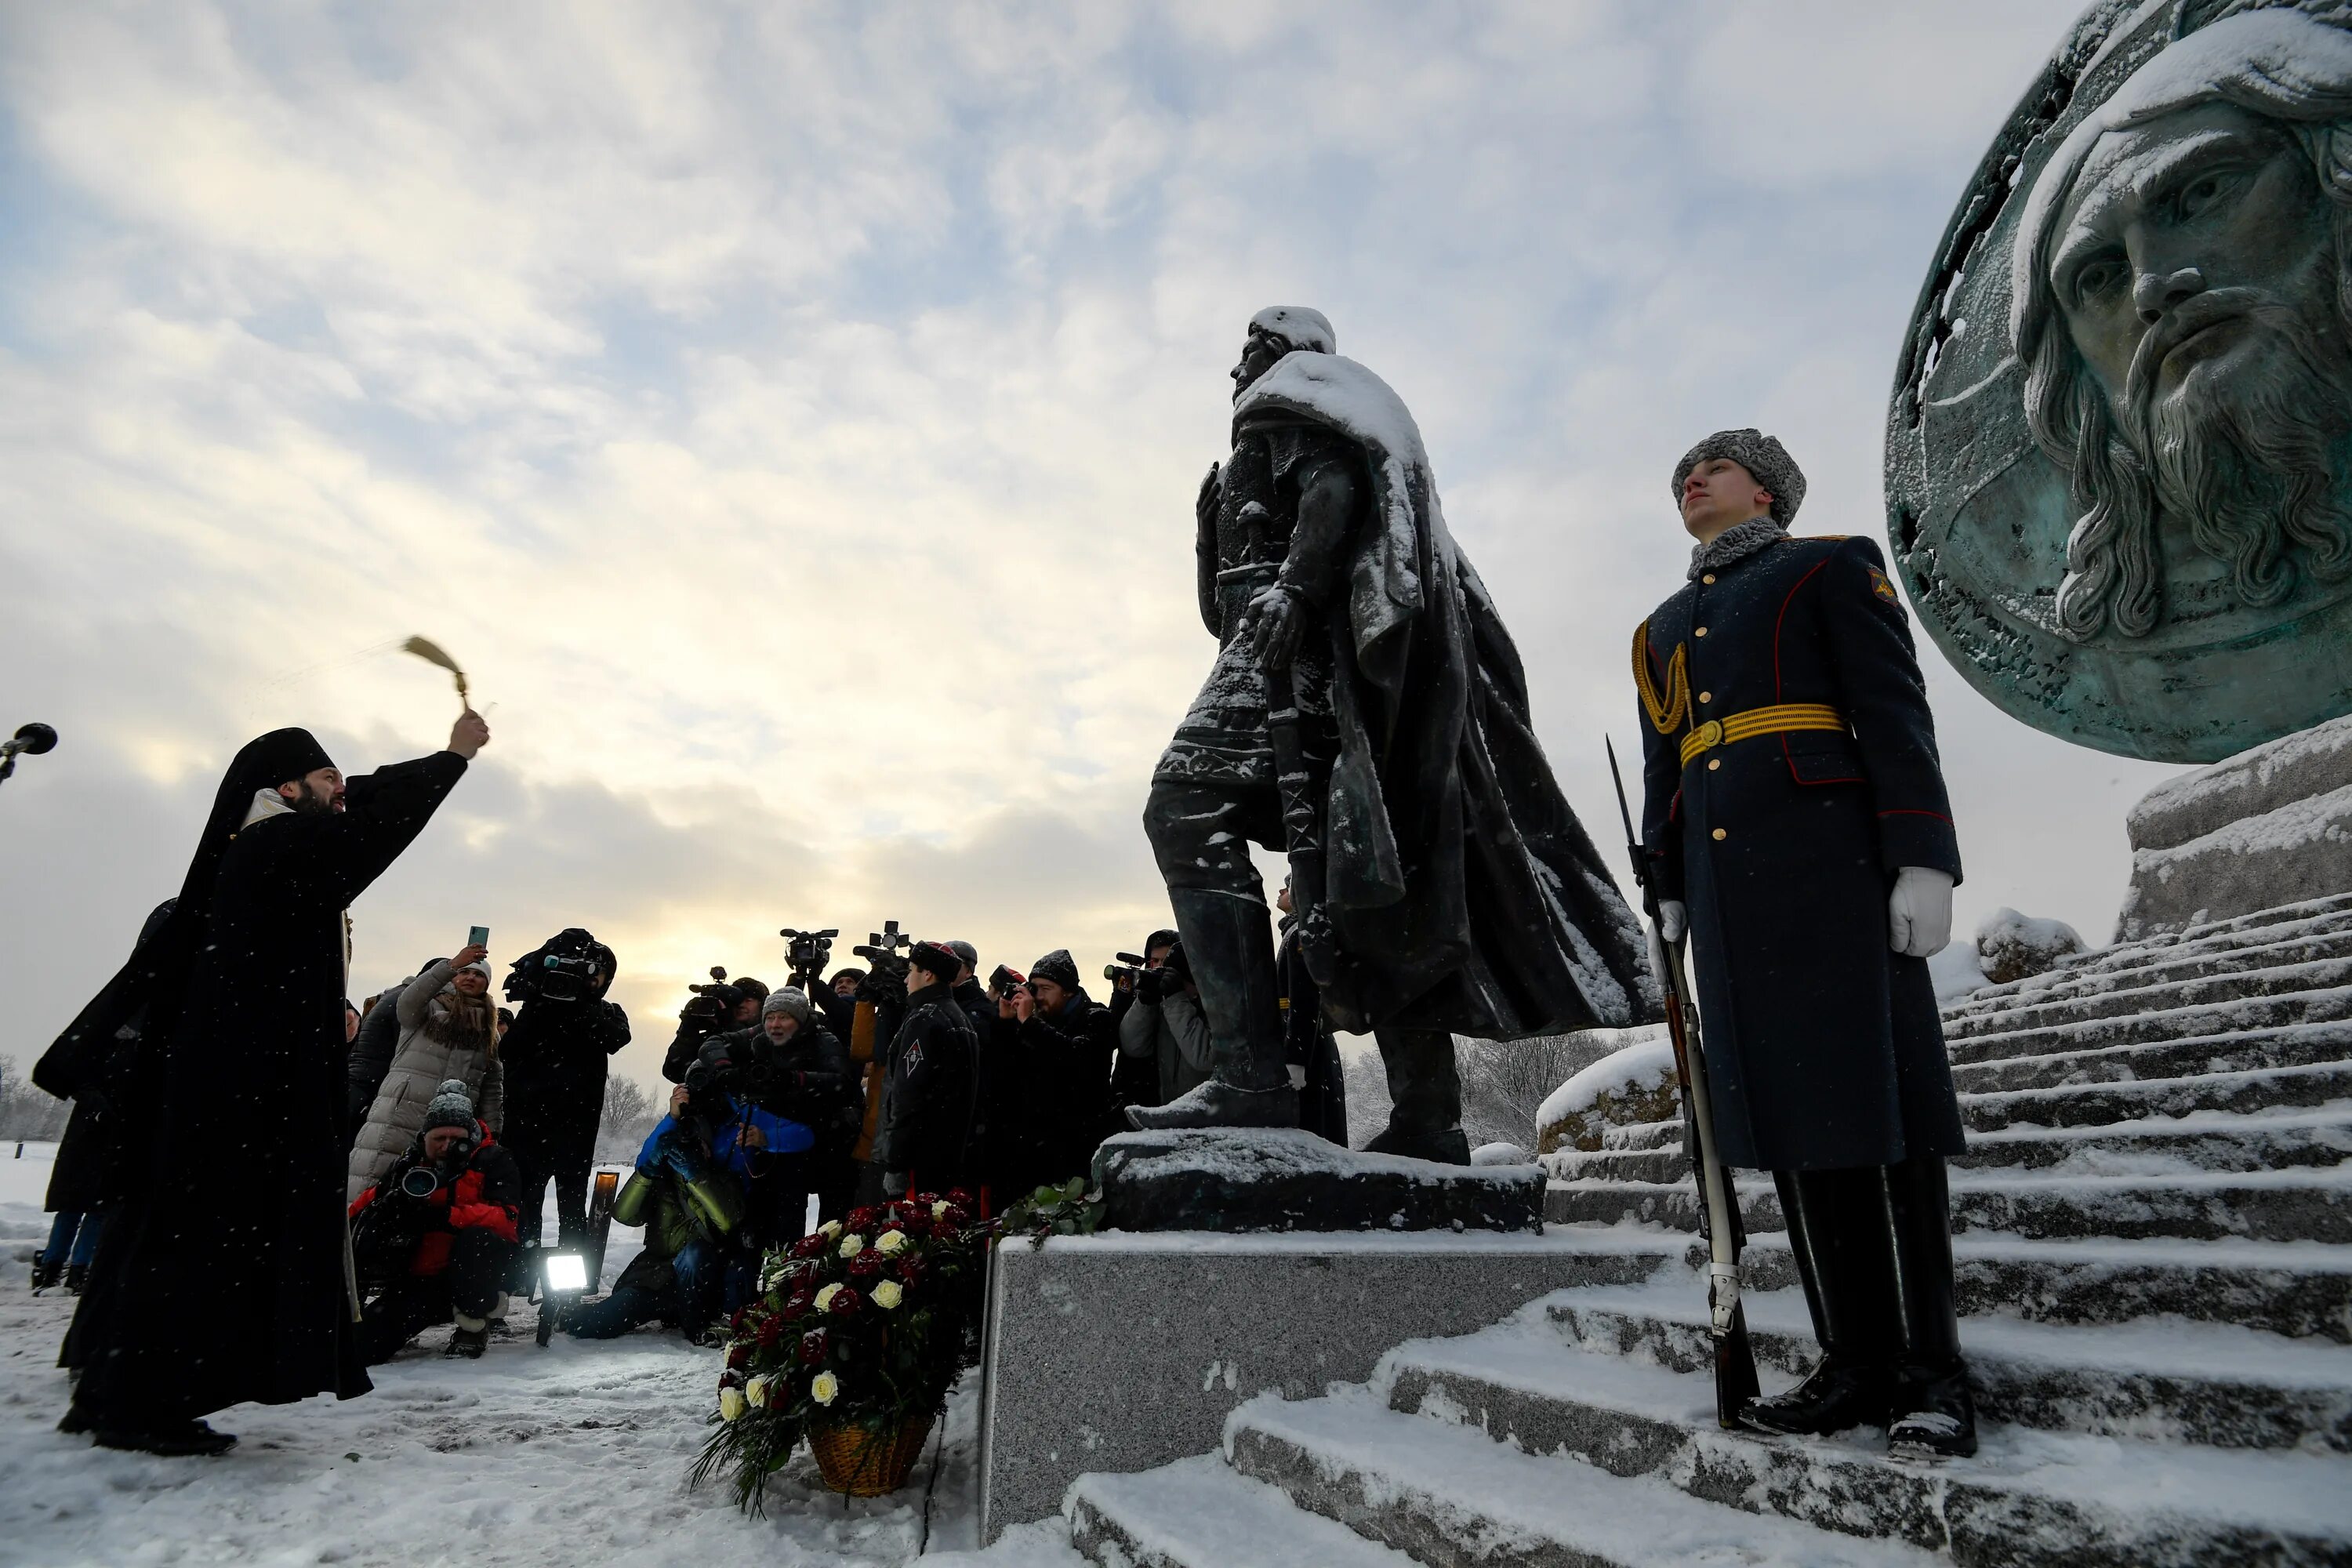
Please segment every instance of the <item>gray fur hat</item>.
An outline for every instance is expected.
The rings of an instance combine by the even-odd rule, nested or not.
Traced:
[[[1804,475],[1780,442],[1752,427],[1719,431],[1703,439],[1685,455],[1675,468],[1670,489],[1679,505],[1685,479],[1699,463],[1724,457],[1739,464],[1771,495],[1770,516],[1785,529],[1799,509],[1807,489]]]
[[[462,1130],[470,1137],[478,1131],[472,1099],[464,1080],[453,1079],[443,1081],[427,1105],[419,1131],[419,1138],[437,1129],[451,1128]]]
[[[800,989],[787,986],[771,992],[763,1001],[761,1013],[762,1018],[771,1014],[782,1013],[792,1017],[801,1026],[808,1026],[812,1017],[812,1008],[807,995]]]
[[[1336,334],[1328,318],[1320,310],[1302,306],[1276,306],[1264,309],[1252,317],[1249,326],[1252,331],[1262,331],[1283,340],[1293,349],[1331,353],[1336,352]]]

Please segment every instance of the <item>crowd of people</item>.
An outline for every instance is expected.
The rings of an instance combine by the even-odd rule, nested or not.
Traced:
[[[562,1326],[576,1338],[608,1339],[656,1321],[699,1342],[722,1338],[724,1320],[752,1294],[764,1253],[853,1210],[916,1190],[969,1190],[983,1215],[1088,1173],[1098,1143],[1125,1127],[1126,1106],[1164,1104],[1207,1078],[1213,1058],[1208,1029],[1177,932],[1161,929],[1105,973],[1108,1001],[1094,997],[1066,949],[980,977],[978,951],[963,941],[862,948],[866,963],[772,990],[749,975],[694,986],[662,1061],[670,1100],[611,1207],[611,1221],[644,1231],[643,1247],[604,1294],[570,1309]],[[590,931],[572,928],[512,963],[500,1005],[486,945],[474,942],[344,1008],[346,1190],[363,1360],[387,1361],[430,1326],[455,1323],[446,1353],[478,1358],[519,1300],[539,1289],[545,1199],[553,1186],[557,1251],[591,1247],[587,1196],[612,1057],[633,1039],[628,1016],[606,997],[618,961]],[[102,1094],[76,1104],[51,1194],[58,1227],[35,1269],[35,1288],[84,1289],[107,1207],[81,1176],[101,1138]],[[1289,1053],[1307,1129],[1344,1144],[1345,1104],[1335,1042],[1302,995]],[[112,1051],[125,1065],[138,1055],[137,1025],[120,1031]]]

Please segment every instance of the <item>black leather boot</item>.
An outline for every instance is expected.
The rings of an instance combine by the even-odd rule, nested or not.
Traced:
[[[1291,1085],[1285,1056],[1270,917],[1264,902],[1232,893],[1180,888],[1170,894],[1215,1053],[1214,1077],[1163,1107],[1128,1106],[1127,1122],[1139,1130],[1220,1127],[1296,1127],[1298,1123],[1297,1093]]]
[[[1972,1393],[1958,1343],[1946,1165],[1941,1156],[1917,1155],[1885,1169],[1882,1176],[1885,1225],[1892,1241],[1900,1310],[1897,1369],[1888,1437],[1890,1453],[1899,1458],[1932,1460],[1972,1456],[1978,1448]]]
[[[1882,1227],[1873,1223],[1880,1185],[1876,1168],[1817,1172],[1775,1172],[1774,1176],[1798,1272],[1822,1356],[1808,1377],[1783,1394],[1751,1400],[1738,1414],[1742,1425],[1770,1435],[1822,1435],[1863,1425],[1885,1425],[1890,1413],[1894,1379],[1891,1365],[1892,1272]]]
[[[62,1267],[37,1257],[31,1267],[29,1288],[33,1293],[37,1294],[57,1285],[62,1276]]]
[[[1384,1026],[1375,1030],[1392,1104],[1389,1125],[1365,1146],[1366,1152],[1400,1155],[1442,1163],[1468,1165],[1471,1152],[1461,1122],[1461,1092],[1453,1036],[1447,1031]]]

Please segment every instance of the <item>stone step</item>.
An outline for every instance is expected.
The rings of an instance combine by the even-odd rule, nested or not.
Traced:
[[[1945,1020],[1947,1040],[1958,1051],[1971,1039],[2104,1017],[2147,1016],[2257,997],[2338,989],[2352,984],[2352,956],[2331,955],[2232,971],[2173,976],[2132,976],[2138,983],[2080,992],[2046,1000],[2026,1001],[2009,1008]]]
[[[2147,939],[2149,942],[2168,942],[2178,944],[2190,944],[2219,935],[2250,931],[2337,913],[2352,912],[2352,893],[2339,893],[2287,904],[2235,917],[2195,923],[2176,933]]]
[[[2334,984],[2242,995],[2218,994],[2169,1005],[2158,993],[2189,991],[2190,987],[2156,987],[2144,994],[2145,1007],[2124,1005],[2072,1019],[1986,1032],[1947,1042],[1954,1067],[2009,1058],[2228,1034],[2352,1017],[2352,985]],[[2062,1006],[2100,1007],[2118,998],[2102,998]],[[2332,964],[2290,966],[2300,971],[2336,970]],[[2215,982],[2197,982],[2197,987],[2214,987]]]
[[[2315,1065],[2273,1065],[2219,1072],[2193,1072],[2183,1077],[2130,1077],[2133,1065],[2154,1071],[2175,1064],[2167,1047],[2131,1047],[2128,1058],[2074,1064],[2084,1080],[1990,1093],[1960,1093],[1959,1112],[1970,1133],[1993,1133],[2011,1126],[2092,1126],[2207,1112],[2291,1112],[2352,1100],[2352,1064],[2333,1058],[2336,1042],[2298,1038],[2252,1042],[2242,1047],[2252,1056],[2294,1056],[2310,1046],[2329,1056]],[[2205,1058],[2196,1068],[2206,1068],[2214,1058]]]
[[[1392,1412],[1363,1389],[1349,1389],[1320,1399],[1285,1403],[1263,1396],[1238,1408],[1228,1420],[1225,1446],[1237,1472],[1282,1489],[1297,1505],[1436,1568],[1673,1568],[1682,1565],[1803,1564],[1810,1568],[1927,1568],[1939,1560],[1913,1544],[1828,1532],[1797,1521],[1693,1496],[1660,1477],[1619,1478],[1590,1463],[1516,1450],[1469,1428]]]
[[[1951,1182],[1953,1229],[1994,1231],[2035,1240],[2074,1237],[2214,1239],[2234,1237],[2270,1241],[2352,1242],[2352,1168],[2145,1176],[2010,1175],[1956,1172]],[[1695,1190],[1687,1181],[1671,1184],[1587,1179],[1552,1183],[1547,1194],[1546,1220],[1566,1224],[1640,1221],[1695,1232],[1697,1208]],[[1777,1197],[1768,1178],[1742,1174],[1737,1184],[1745,1225],[1750,1234],[1784,1229]]]
[[[1928,1466],[1887,1457],[1882,1434],[1865,1428],[1827,1438],[1767,1439],[1717,1428],[1710,1378],[1632,1359],[1566,1350],[1539,1310],[1462,1339],[1412,1342],[1385,1357],[1374,1384],[1393,1410],[1471,1427],[1531,1453],[1580,1459],[1621,1476],[1666,1479],[1694,1496],[1853,1535],[1897,1540],[1969,1568],[2185,1568],[2189,1564],[2340,1563],[2352,1558],[2352,1494],[2342,1457],[2335,1453],[2236,1449],[2043,1431],[1987,1421],[1976,1458]],[[1245,1468],[1246,1409],[1227,1428],[1236,1466]]]
[[[2298,1448],[2352,1454],[2352,1346],[2311,1343],[2221,1324],[2135,1323],[2113,1327],[2061,1326],[1998,1318],[1970,1318],[1961,1331],[1982,1418],[2046,1430],[2242,1448]],[[1713,1363],[1705,1275],[1691,1273],[1643,1287],[1560,1292],[1547,1300],[1546,1313],[1571,1348],[1634,1356],[1684,1372],[1710,1372]],[[1793,1381],[1806,1373],[1820,1357],[1801,1292],[1784,1289],[1748,1293],[1743,1298],[1757,1363]]]
[[[2197,1102],[2200,1108],[2213,1109],[2318,1103],[2298,1096],[2308,1090],[2309,1083],[2282,1078],[2253,1082],[2253,1075],[2270,1070],[2341,1068],[2352,1062],[2352,1023],[2334,1021],[2023,1058],[1954,1068],[1953,1081],[1965,1107],[1983,1105],[2011,1093],[2157,1081],[2184,1082],[2243,1074],[2248,1081],[2227,1085],[2215,1082]],[[2258,1097],[2267,1092],[2287,1097],[2266,1100]]]
[[[2096,991],[2118,989],[2170,979],[2233,973],[2352,954],[2352,910],[2246,931],[2224,933],[2188,944],[2125,944],[2086,954],[2043,973],[1969,993],[1943,1010],[1948,1022],[2013,1011],[2017,1008]]]
[[[1072,1484],[1063,1506],[1074,1547],[1104,1568],[1414,1568],[1413,1560],[1321,1515],[1299,1509],[1281,1489],[1239,1474],[1216,1456],[1200,1456],[1137,1474],[1086,1474]]]
[[[1967,1153],[1953,1160],[1954,1169],[2063,1170],[2083,1174],[2159,1173],[2169,1171],[2243,1171],[2336,1165],[2352,1158],[2352,1100],[2309,1111],[2242,1114],[2207,1112],[2081,1126],[2012,1125],[2006,1131],[1970,1131]],[[1561,1151],[1543,1162],[1555,1179],[1603,1179],[1667,1184],[1688,1175],[1688,1163],[1678,1142],[1645,1150]]]
[[[2052,1324],[2112,1325],[2163,1315],[2189,1321],[2222,1323],[2286,1337],[2352,1344],[2352,1248],[2298,1242],[2082,1239],[2036,1240],[1975,1231],[1954,1237],[1957,1296],[1964,1318],[2000,1316]],[[1784,1231],[1752,1233],[1741,1258],[1748,1289],[1765,1292],[1795,1289],[1797,1279]],[[1627,1226],[1576,1228],[1598,1246],[1624,1247],[1660,1237],[1654,1227]],[[1704,1268],[1706,1247],[1695,1232],[1683,1237],[1676,1255],[1683,1269]],[[1671,1271],[1669,1264],[1652,1271],[1653,1279]]]

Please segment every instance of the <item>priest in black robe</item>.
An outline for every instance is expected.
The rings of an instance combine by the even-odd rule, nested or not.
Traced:
[[[200,1418],[239,1402],[288,1403],[326,1391],[349,1398],[370,1390],[355,1332],[358,1305],[343,1213],[348,907],[414,840],[488,737],[486,724],[469,710],[454,726],[446,750],[346,781],[309,731],[279,729],[246,745],[224,778],[173,911],[44,1056],[34,1076],[53,1093],[76,1094],[101,1070],[104,1043],[142,1006],[148,1018],[137,1060],[107,1077],[117,1124],[121,1209],[103,1243],[66,1345],[65,1361],[81,1373],[61,1431],[93,1433],[100,1445],[169,1454],[217,1453],[235,1441]]]

